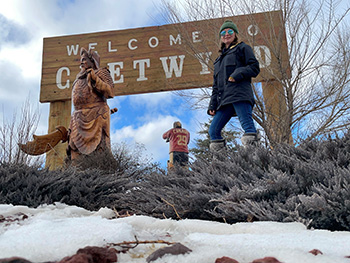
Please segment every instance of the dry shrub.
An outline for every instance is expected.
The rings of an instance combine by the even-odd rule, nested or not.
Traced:
[[[19,116],[17,116],[17,112],[15,112],[10,120],[4,118],[3,121],[2,126],[0,126],[0,164],[6,163],[17,164],[23,164],[35,166],[39,167],[43,165],[44,161],[44,156],[31,156],[26,154],[20,150],[18,144],[24,144],[29,141],[33,140],[33,135],[38,125],[40,118],[39,108],[33,109],[34,108],[30,105],[29,98],[27,98],[22,107]]]

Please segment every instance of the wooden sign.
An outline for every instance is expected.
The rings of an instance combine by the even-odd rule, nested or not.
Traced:
[[[114,83],[115,95],[123,95],[205,87],[210,87],[212,83],[212,63],[218,55],[219,43],[219,28],[226,19],[230,19],[237,24],[239,31],[239,38],[253,47],[256,56],[260,63],[261,72],[256,81],[274,78],[280,74],[281,60],[284,67],[288,67],[288,57],[284,26],[280,21],[281,11],[272,12],[238,16],[227,18],[213,19],[177,24],[84,34],[47,38],[43,39],[43,56],[40,101],[45,102],[68,100],[71,98],[71,87],[79,70],[80,60],[80,48],[93,49],[98,52],[101,58],[101,67],[107,67],[110,71]],[[276,46],[279,50],[279,60],[277,60],[275,52]]]

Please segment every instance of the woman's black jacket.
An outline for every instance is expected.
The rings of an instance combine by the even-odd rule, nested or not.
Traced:
[[[243,42],[241,42],[232,46],[223,52],[214,62],[214,78],[211,98],[208,110],[219,110],[221,106],[241,101],[248,101],[254,106],[255,102],[251,82],[251,78],[256,76],[260,73],[259,63],[256,58],[251,47]],[[228,79],[230,76],[234,78],[235,82],[229,82]]]

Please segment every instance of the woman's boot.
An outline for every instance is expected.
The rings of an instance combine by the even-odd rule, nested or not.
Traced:
[[[209,149],[211,153],[212,153],[214,158],[219,156],[225,153],[226,151],[226,143],[224,139],[220,139],[222,140],[214,140],[210,141]]]
[[[241,141],[243,146],[245,146],[245,147],[249,145],[256,146],[259,144],[260,140],[260,133],[258,132],[256,133],[246,133],[242,136]]]

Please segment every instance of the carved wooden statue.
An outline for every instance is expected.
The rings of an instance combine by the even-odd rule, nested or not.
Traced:
[[[48,134],[39,136],[37,135],[33,135],[34,140],[26,143],[26,144],[19,144],[20,149],[26,153],[32,155],[40,155],[50,150],[60,142],[60,141],[65,142],[67,141],[68,135],[67,129],[63,126],[57,126],[55,131],[52,132]]]
[[[60,126],[56,127],[56,131],[42,136],[38,136],[34,135],[34,140],[25,144],[19,144],[21,150],[31,155],[40,155],[50,150],[61,141],[64,142],[68,140],[67,157],[74,164],[81,160],[84,161],[84,157],[89,156],[96,152],[104,154],[111,154],[110,133],[110,115],[116,112],[117,108],[110,110],[105,100],[114,97],[113,88],[113,81],[107,68],[100,68],[100,58],[97,52],[82,48],[80,52],[80,66],[81,70],[77,75],[72,87],[72,100],[74,108],[71,118],[70,125],[67,132],[66,127]]]
[[[96,52],[82,48],[80,54],[81,58],[80,63],[81,70],[78,74],[72,88],[72,99],[74,110],[71,117],[70,126],[68,130],[68,148],[67,152],[68,156],[73,161],[84,155],[89,155],[96,151],[110,151],[110,109],[105,100],[113,97],[113,81],[107,68],[100,68],[100,57]]]

